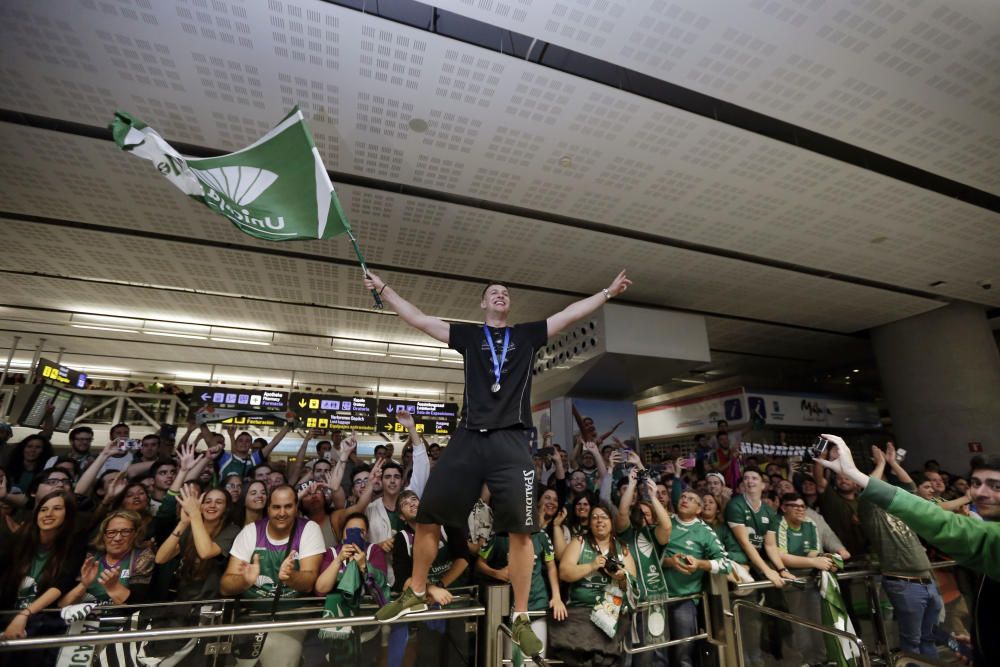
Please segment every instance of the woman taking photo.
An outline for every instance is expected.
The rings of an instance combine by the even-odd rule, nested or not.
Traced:
[[[79,583],[62,598],[60,606],[86,601],[103,605],[129,602],[135,604],[143,602],[150,582],[154,564],[154,555],[149,548],[135,546],[142,536],[143,518],[132,510],[115,510],[104,518],[92,542],[94,550],[85,560],[79,574]]]
[[[626,624],[621,615],[622,593],[630,585],[627,578],[636,576],[636,564],[626,545],[614,537],[611,512],[604,504],[591,508],[587,523],[589,529],[585,534],[575,537],[567,547],[559,566],[560,579],[569,584],[566,621],[549,626],[549,646],[551,657],[561,659],[568,665],[617,665],[620,661],[620,641]],[[594,616],[606,615],[607,629],[602,629],[590,619]]]
[[[229,552],[233,542],[240,529],[228,521],[231,503],[229,495],[221,489],[212,489],[201,495],[191,486],[183,486],[179,492],[180,520],[156,553],[155,561],[157,565],[163,565],[179,557],[180,561],[176,574],[176,599],[181,602],[218,597],[220,580],[228,562]]]
[[[20,609],[4,630],[2,638],[11,639],[28,636],[30,627],[34,626],[33,616],[44,609],[54,606],[64,593],[72,589],[79,563],[73,554],[73,538],[76,509],[72,494],[58,490],[47,495],[38,502],[30,522],[26,522],[0,550],[0,558],[4,568],[0,581],[0,609]]]

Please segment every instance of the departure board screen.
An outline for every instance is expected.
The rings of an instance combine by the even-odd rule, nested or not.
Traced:
[[[84,403],[84,396],[77,394],[72,394],[63,412],[55,426],[55,430],[59,432],[67,432],[72,430],[74,423],[76,419],[82,411]]]
[[[45,416],[46,406],[56,398],[62,392],[58,387],[47,385],[23,385],[18,391],[18,398],[16,407],[21,409],[13,411],[18,415],[17,421],[19,425],[31,428],[40,428]],[[21,392],[25,392],[23,401]]]

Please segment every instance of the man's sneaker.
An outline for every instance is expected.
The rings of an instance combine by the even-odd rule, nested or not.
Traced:
[[[525,615],[517,615],[513,623],[511,635],[513,643],[517,645],[524,654],[533,658],[541,653],[543,645],[534,632],[531,627],[531,620]]]
[[[425,611],[429,608],[422,597],[418,597],[408,586],[396,600],[388,603],[375,612],[375,618],[381,622],[389,622],[400,618],[408,614]]]

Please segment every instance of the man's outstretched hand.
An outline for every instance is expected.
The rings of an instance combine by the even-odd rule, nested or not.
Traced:
[[[628,287],[632,285],[632,281],[626,276],[626,269],[623,269],[612,282],[611,285],[607,288],[609,293],[612,297],[616,297],[625,292]]]
[[[822,434],[822,437],[835,445],[839,456],[834,460],[816,459],[817,463],[835,472],[839,475],[844,475],[854,481],[863,488],[867,486],[869,477],[858,469],[854,461],[851,451],[843,439],[837,436],[828,434]]]

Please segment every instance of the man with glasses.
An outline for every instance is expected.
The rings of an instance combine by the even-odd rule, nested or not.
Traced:
[[[806,503],[798,493],[786,493],[781,498],[781,509],[783,517],[778,525],[777,540],[783,564],[797,577],[807,577],[813,574],[813,570],[836,572],[834,561],[828,555],[821,555],[817,525],[806,516]],[[790,613],[817,623],[821,622],[820,593],[816,586],[808,585],[803,589],[785,588],[785,597]],[[826,657],[821,638],[818,633],[793,623],[791,643],[800,654],[804,663],[811,664],[823,662]]]

